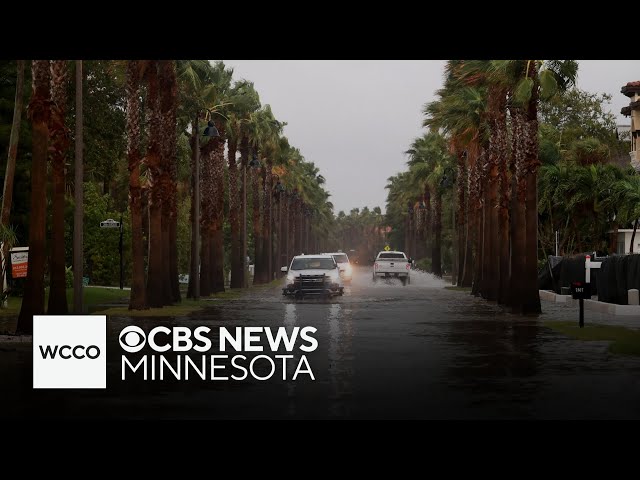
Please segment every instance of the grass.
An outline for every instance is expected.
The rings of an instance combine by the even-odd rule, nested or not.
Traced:
[[[218,293],[211,296],[197,300],[188,299],[184,298],[185,295],[183,291],[183,298],[180,304],[144,310],[129,310],[127,305],[109,308],[92,312],[95,314],[120,316],[137,317],[165,316],[167,317],[184,316],[212,305],[217,300],[227,300],[240,298],[242,289],[229,289],[224,292]]]
[[[138,311],[128,309],[130,290],[125,290],[101,288],[88,286],[83,288],[84,298],[84,306],[90,314],[112,315],[133,317],[164,316],[171,317],[184,316],[211,305],[218,300],[229,300],[241,297],[242,289],[228,289],[224,292],[218,293],[206,298],[202,298],[197,301],[186,299],[186,292],[182,292],[183,301],[177,305]],[[17,320],[20,310],[22,301],[22,297],[9,297],[7,309],[0,309],[0,335],[15,331]],[[73,303],[73,289],[67,289],[67,303],[72,309]],[[45,293],[45,307],[48,301],[48,289]],[[117,306],[107,307],[111,304],[122,304]]]
[[[123,303],[128,302],[130,292],[117,289],[111,289],[91,287],[84,287],[83,291],[84,295],[84,305],[89,308],[98,305],[112,303]],[[21,307],[22,301],[22,297],[9,297],[8,302],[8,308],[4,309],[0,309],[0,317],[12,317],[18,315]],[[66,293],[68,306],[73,306],[73,289],[67,289]],[[45,289],[45,307],[48,301],[49,290]]]
[[[640,355],[640,330],[635,330],[620,326],[598,325],[587,325],[583,328],[579,328],[576,322],[562,321],[563,322],[547,321],[544,325],[563,334],[579,340],[588,341],[610,341],[609,350],[613,354]]]
[[[469,292],[471,291],[471,287],[467,287],[451,286],[446,286],[445,289],[449,290],[458,291],[462,291]]]

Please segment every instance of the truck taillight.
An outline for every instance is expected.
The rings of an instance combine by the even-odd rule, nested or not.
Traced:
[[[377,269],[378,268],[378,264],[376,263],[374,263],[374,268]]]
[[[407,263],[406,265],[406,269],[409,270],[410,268],[410,263]]]

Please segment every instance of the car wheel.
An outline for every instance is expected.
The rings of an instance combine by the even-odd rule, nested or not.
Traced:
[[[401,281],[403,286],[406,286],[407,282],[407,277],[401,277]]]

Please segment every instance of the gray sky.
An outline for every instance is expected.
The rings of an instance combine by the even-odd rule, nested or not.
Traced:
[[[402,153],[407,150],[412,140],[423,132],[421,110],[424,103],[433,100],[435,92],[442,85],[444,61],[312,60],[284,60],[280,61],[252,60],[224,60],[226,65],[234,68],[234,78],[253,81],[263,104],[270,104],[277,119],[288,123],[284,132],[292,145],[299,148],[307,160],[316,163],[325,179],[336,212],[364,206],[385,208],[387,178],[405,168],[406,156]],[[640,80],[640,61],[584,60],[580,61],[578,87],[593,92],[613,94],[613,101],[609,107],[616,114],[619,123],[630,123],[619,112],[629,101],[619,90],[626,82]]]

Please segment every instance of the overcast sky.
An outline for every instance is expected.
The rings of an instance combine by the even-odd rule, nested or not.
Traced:
[[[270,104],[277,119],[288,123],[284,132],[292,145],[298,147],[308,161],[313,161],[326,179],[336,213],[356,207],[385,207],[387,178],[404,169],[407,158],[404,154],[413,139],[422,133],[422,106],[433,99],[436,90],[442,85],[444,61],[376,61],[370,60],[306,61],[224,60],[226,65],[234,68],[234,78],[253,81],[263,104]],[[640,80],[640,61],[582,60],[580,64],[578,87],[593,92],[613,94],[612,104],[608,106],[618,117],[618,123],[629,124],[629,119],[620,115],[620,110],[629,101],[619,90],[626,82]]]

